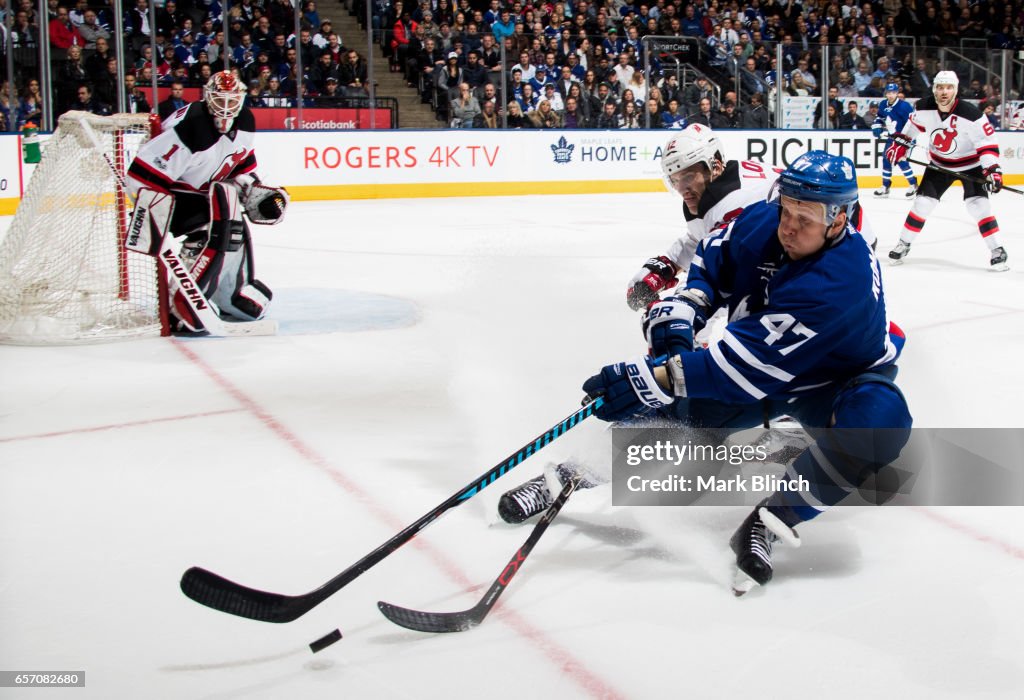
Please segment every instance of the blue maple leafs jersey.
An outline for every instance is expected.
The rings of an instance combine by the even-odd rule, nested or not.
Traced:
[[[898,133],[902,130],[914,108],[903,99],[898,99],[890,106],[887,100],[882,100],[879,105],[877,115],[872,124],[872,128],[877,126],[891,135]]]
[[[870,368],[894,362],[898,351],[890,340],[879,262],[861,235],[850,225],[830,248],[798,261],[789,260],[778,240],[779,210],[776,202],[761,202],[746,208],[738,218],[700,243],[690,269],[686,288],[701,290],[710,299],[713,309],[727,307],[729,320],[722,339],[702,351],[681,353],[686,396],[693,398],[711,398],[732,403],[749,403],[761,399],[797,394],[849,379]]]

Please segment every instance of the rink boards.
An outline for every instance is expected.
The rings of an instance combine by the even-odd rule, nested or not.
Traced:
[[[288,187],[293,200],[376,199],[381,198],[654,192],[662,190],[659,162],[669,131],[518,130],[512,131],[454,130],[380,130],[320,132],[258,132],[256,142],[259,171],[264,180]],[[857,167],[861,188],[880,185],[884,144],[866,131],[722,131],[717,132],[728,157],[785,165],[808,150],[819,149],[850,157]],[[4,135],[0,142],[0,215],[13,213],[33,168],[22,163],[20,135]],[[1006,184],[1024,184],[1024,132],[997,132]],[[902,187],[906,182],[897,174],[893,185]],[[764,176],[753,169],[743,173],[748,177]],[[919,148],[912,157],[923,160],[926,154]]]

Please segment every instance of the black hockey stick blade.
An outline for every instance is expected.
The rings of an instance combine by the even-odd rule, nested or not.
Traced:
[[[184,573],[180,585],[182,592],[191,599],[213,609],[241,617],[264,622],[283,623],[293,621],[323,600],[310,598],[314,593],[303,596],[291,596],[252,589],[224,578],[201,567],[192,567]]]
[[[405,544],[447,511],[467,501],[509,471],[593,414],[603,403],[603,398],[599,398],[580,408],[516,451],[385,542],[315,590],[300,595],[288,595],[264,591],[241,585],[200,567],[192,567],[183,574],[180,584],[181,591],[189,598],[207,607],[226,613],[263,622],[284,623],[292,621],[305,614],[344,587]]]
[[[431,633],[445,633],[466,631],[481,624],[509,584],[541,537],[579,483],[579,478],[574,478],[567,482],[558,496],[534,527],[526,541],[516,552],[481,600],[473,608],[460,612],[439,613],[419,611],[394,605],[383,601],[378,602],[378,607],[384,616],[395,624],[412,630]]]

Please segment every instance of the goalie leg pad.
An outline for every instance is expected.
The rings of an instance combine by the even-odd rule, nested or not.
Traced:
[[[157,255],[164,238],[169,233],[174,207],[174,195],[143,187],[138,194],[128,229],[125,246],[130,250],[153,256]]]
[[[255,278],[251,239],[247,226],[243,223],[241,229],[241,241],[238,247],[223,254],[216,290],[210,298],[219,308],[222,313],[244,321],[259,320],[264,316],[272,298],[272,292],[267,286]]]
[[[215,182],[210,190],[206,211],[181,211],[176,223],[180,228],[189,223],[189,231],[183,244],[180,256],[198,288],[215,309],[219,311],[218,290],[225,273],[226,256],[242,248],[245,232],[237,190],[234,186]],[[192,331],[203,330],[202,324],[194,314],[179,290],[175,292],[171,304],[171,310],[185,329]],[[234,289],[233,285],[228,292],[229,298]]]
[[[232,315],[247,320],[259,320],[264,316],[272,298],[272,291],[259,280],[253,279],[250,283],[242,286],[232,297],[230,309]]]

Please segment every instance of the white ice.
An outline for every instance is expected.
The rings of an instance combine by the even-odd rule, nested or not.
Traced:
[[[590,421],[424,531],[422,535],[295,623],[275,625],[232,617],[194,604],[177,589],[182,571],[196,564],[257,588],[299,594],[326,581],[580,405],[580,382],[603,365],[644,351],[637,317],[624,304],[626,282],[646,257],[662,252],[678,232],[679,204],[666,194],[296,203],[285,225],[256,231],[257,274],[275,290],[276,338],[149,340],[82,347],[0,347],[0,670],[86,671],[85,689],[32,692],[31,697],[118,698],[298,698],[753,697],[905,698],[1019,697],[1024,670],[1024,530],[1020,508],[840,509],[802,527],[803,548],[779,551],[775,582],[739,600],[729,592],[727,539],[747,509],[613,509],[606,488],[574,495],[484,625],[468,633],[432,636],[396,628],[377,612],[378,599],[427,610],[459,610],[473,605],[529,531],[497,523],[494,508],[500,492],[539,472],[544,462],[585,446],[602,427]],[[909,335],[899,375],[918,427],[1021,427],[1024,386],[1024,197],[1006,193],[993,198],[1013,270],[989,273],[988,254],[956,191],[947,194],[902,267],[883,270],[890,313]],[[909,205],[897,191],[883,202],[863,193],[884,253],[894,244]],[[345,638],[314,657],[306,645],[337,626]],[[29,697],[24,689],[0,689],[0,699]]]

